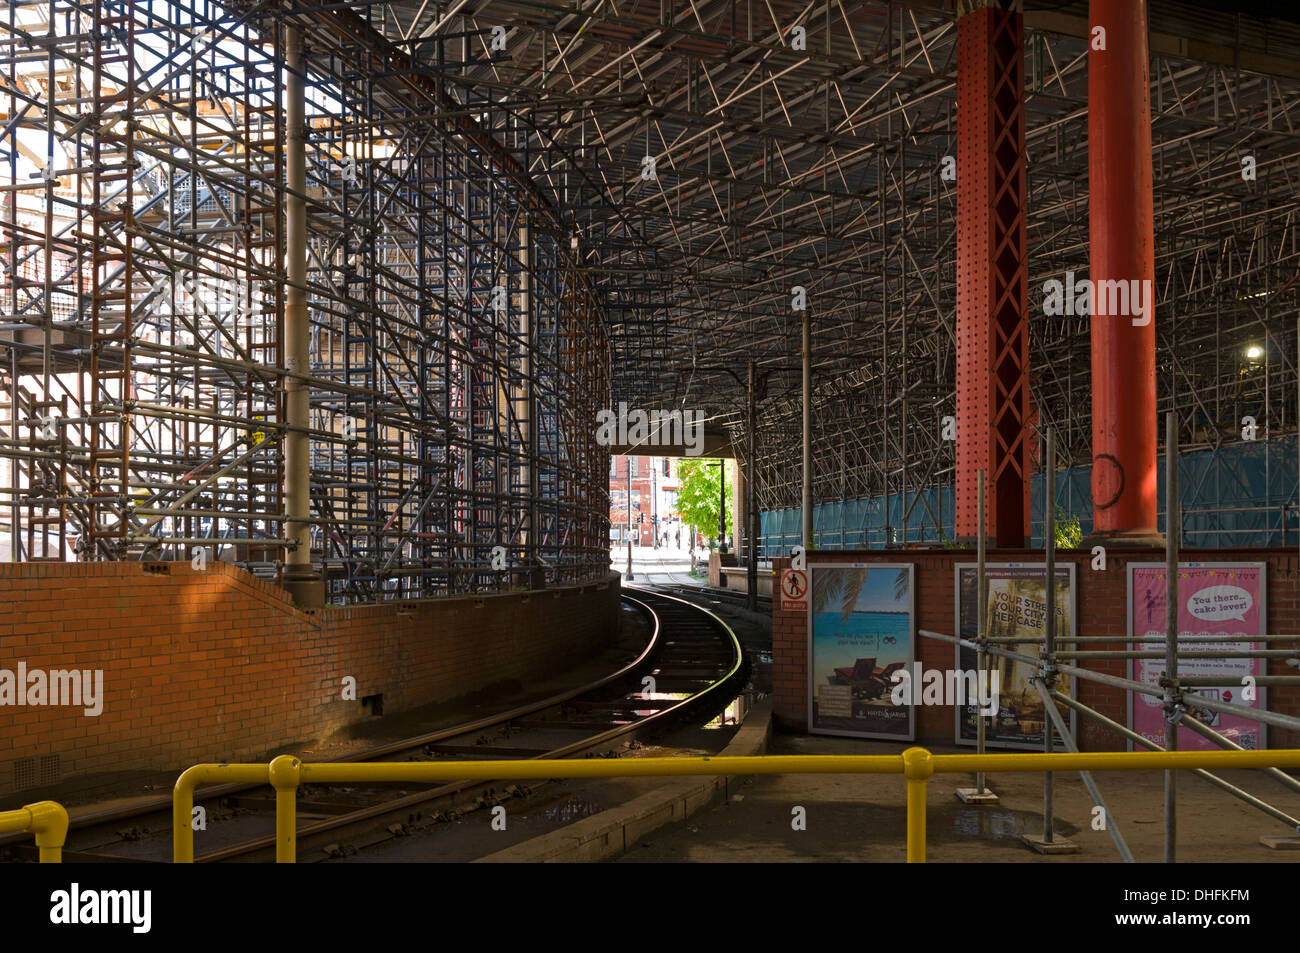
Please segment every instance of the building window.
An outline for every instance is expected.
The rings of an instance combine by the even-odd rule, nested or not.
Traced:
[[[636,464],[637,458],[629,456],[628,458],[628,474],[629,478],[633,478],[637,476],[637,466]]]

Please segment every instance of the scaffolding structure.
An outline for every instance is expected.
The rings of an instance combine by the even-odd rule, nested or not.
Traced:
[[[1258,56],[1251,67],[1197,59],[1173,50],[1173,34],[1241,45],[1240,63],[1270,48],[1259,21],[1166,4],[1152,7],[1151,101],[1154,167],[1158,410],[1176,412],[1183,449],[1215,451],[1242,443],[1244,417],[1255,424],[1250,439],[1263,442],[1296,433],[1296,340],[1292,317],[1300,305],[1297,185],[1300,181],[1295,104],[1300,96],[1300,72]],[[934,507],[916,496],[953,483],[954,445],[942,439],[942,418],[955,414],[956,189],[939,175],[945,156],[957,156],[954,72],[957,34],[952,12],[930,16],[907,10],[859,38],[860,47],[879,34],[893,72],[864,97],[880,107],[844,117],[863,148],[829,148],[828,167],[865,193],[859,205],[809,196],[804,220],[850,222],[861,236],[853,262],[838,262],[819,286],[814,313],[814,499],[824,501],[904,496],[903,508],[925,519],[930,538],[949,538]],[[1031,455],[1041,456],[1041,431],[1054,425],[1065,466],[1087,466],[1092,460],[1089,316],[1043,314],[1044,283],[1089,274],[1087,42],[1073,31],[1088,4],[1062,4],[1058,15],[1025,3],[1025,66],[1031,421],[1038,433]],[[791,385],[762,407],[758,495],[764,511],[800,506],[799,467],[776,463],[797,460],[800,435],[797,368],[789,369]],[[783,328],[790,354],[798,354],[798,327],[772,310],[768,322]],[[1270,23],[1278,52],[1298,37],[1292,24]],[[917,541],[902,521],[886,529],[890,544]]]
[[[1073,735],[1057,706],[1067,707],[1145,750],[1176,751],[1180,724],[1225,750],[1246,750],[1199,719],[1202,711],[1233,714],[1264,725],[1300,731],[1300,717],[1227,700],[1203,689],[1242,685],[1236,675],[1190,675],[1179,673],[1180,660],[1229,659],[1278,660],[1295,667],[1300,660],[1300,636],[1289,634],[1237,635],[1186,635],[1179,632],[1179,534],[1166,534],[1165,567],[1165,630],[1162,636],[1131,636],[1131,648],[1118,649],[1107,647],[1119,641],[1111,636],[1057,636],[1054,584],[1045,584],[1044,636],[1040,639],[986,635],[985,539],[982,513],[986,497],[984,471],[978,471],[977,595],[980,601],[974,640],[921,629],[920,636],[977,651],[977,672],[989,672],[992,658],[1010,659],[1029,666],[1035,673],[1030,679],[1047,713],[1043,736],[1044,752],[1055,751],[1054,732],[1068,752],[1079,751]],[[1164,720],[1164,747],[1056,688],[1063,677],[1080,679],[1160,699]],[[1079,850],[1055,832],[1053,773],[1043,774],[1043,810],[1041,836],[1025,835],[1021,839],[1041,853],[1065,853]],[[1119,677],[1087,668],[1087,661],[1163,658],[1164,668],[1155,684]],[[1287,826],[1292,833],[1300,832],[1299,819],[1205,769],[1196,769],[1195,775]],[[1179,519],[1177,415],[1166,413],[1166,467],[1164,476],[1166,508]],[[1090,772],[1078,771],[1122,861],[1132,864],[1136,860]],[[1164,771],[1164,862],[1177,861],[1177,772]],[[1044,580],[1055,579],[1055,514],[1046,513]],[[997,804],[998,796],[986,787],[984,774],[976,774],[974,788],[959,790],[958,797],[970,803]],[[1258,686],[1300,686],[1300,675],[1253,675]],[[1277,768],[1264,768],[1262,772],[1294,793],[1300,792],[1300,781]],[[977,753],[984,754],[986,744],[985,714],[977,714]],[[1047,459],[1053,462],[1056,451],[1053,429],[1046,432]],[[1054,495],[1054,465],[1046,468],[1050,496]],[[1036,656],[1012,649],[1034,643]]]
[[[2,391],[0,500],[11,559],[182,557],[220,537],[222,557],[269,569],[301,550],[294,529],[310,523],[314,564],[340,599],[417,595],[591,575],[607,564],[607,460],[591,434],[596,410],[618,406],[695,410],[733,434],[760,512],[801,504],[801,323],[791,295],[805,290],[812,345],[812,499],[823,501],[901,498],[901,513],[924,514],[927,540],[943,535],[943,513],[926,496],[953,482],[954,457],[943,419],[956,416],[957,21],[968,4],[954,0],[662,0],[657,4],[426,0],[342,4],[293,0],[13,0],[0,7],[0,167]],[[1248,416],[1257,442],[1295,434],[1300,250],[1300,24],[1164,0],[1150,9],[1158,407],[1177,414],[1180,445],[1214,451],[1239,443]],[[1024,111],[1029,308],[1029,426],[1054,426],[1066,468],[1092,460],[1089,316],[1044,314],[1043,284],[1088,275],[1087,0],[1024,0]],[[310,367],[287,366],[287,81],[288,31],[302,38]],[[284,460],[303,435],[310,445],[310,512],[288,514]],[[309,419],[290,421],[285,398],[302,383],[310,393]],[[751,360],[762,390],[751,428],[746,385]],[[883,528],[890,545],[911,543],[906,515]],[[484,570],[496,545],[507,547],[508,570]]]
[[[594,440],[595,411],[611,401],[606,319],[567,212],[526,173],[540,140],[535,129],[496,97],[449,82],[471,56],[468,36],[443,34],[413,49],[399,49],[357,14],[337,6],[164,0],[13,0],[0,9],[0,108],[7,112],[0,138],[0,470],[0,527],[10,560],[226,559],[274,577],[297,547],[286,502],[286,444],[299,437],[308,447],[310,562],[333,602],[417,597],[593,579],[608,571],[608,452]],[[303,367],[287,347],[286,306],[295,290],[306,299],[309,362]],[[286,214],[295,200],[306,215],[305,279],[294,280]],[[299,195],[286,168],[297,141],[306,176]],[[309,414],[296,421],[287,406],[294,389],[305,389]],[[301,89],[302,129],[291,126],[293,89]]]

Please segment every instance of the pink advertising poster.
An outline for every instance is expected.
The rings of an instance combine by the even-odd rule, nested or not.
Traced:
[[[1179,636],[1261,636],[1265,622],[1265,571],[1263,563],[1223,564],[1180,563],[1178,583]],[[1159,637],[1160,641],[1130,642],[1130,649],[1164,652],[1166,585],[1164,564],[1130,564],[1129,569],[1129,637]],[[1264,675],[1264,664],[1260,659],[1228,658],[1179,659],[1179,675],[1223,676],[1224,685],[1195,687],[1196,692],[1210,698],[1257,708],[1264,706],[1264,691],[1243,680]],[[1263,726],[1244,717],[1193,708],[1186,717],[1194,717],[1248,751],[1264,747]],[[1130,728],[1164,747],[1164,714],[1160,697],[1133,692],[1130,699]],[[1130,678],[1156,686],[1165,671],[1165,659],[1135,659],[1130,662]],[[1179,728],[1178,750],[1220,750],[1219,746],[1186,728]],[[1259,642],[1199,642],[1185,651],[1241,650],[1261,647]]]

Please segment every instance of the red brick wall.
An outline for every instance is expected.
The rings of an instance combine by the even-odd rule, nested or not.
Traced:
[[[1115,636],[1117,642],[1089,644],[1088,649],[1126,649],[1127,567],[1130,562],[1163,562],[1164,552],[1110,549],[1105,571],[1093,571],[1088,553],[1057,553],[1058,565],[1074,563],[1077,583],[1076,618],[1079,636]],[[916,568],[916,628],[953,635],[955,610],[954,564],[975,562],[973,550],[897,550],[813,553],[809,562],[912,563]],[[802,731],[807,729],[807,613],[781,611],[779,600],[773,602],[773,669],[774,717],[780,725]],[[1275,549],[1192,550],[1182,555],[1183,562],[1266,562],[1267,633],[1300,633],[1296,550]],[[1122,724],[1127,724],[1127,692],[1078,678],[1079,700]],[[951,744],[954,740],[954,713],[951,706],[917,706],[917,742]],[[1126,742],[1091,719],[1078,716],[1078,740],[1082,750],[1120,750]],[[954,666],[954,648],[949,642],[917,637],[918,657],[925,668],[948,669]],[[1300,689],[1287,686],[1268,689],[1269,709],[1300,716]],[[1002,550],[989,553],[989,562],[1042,562],[1042,551]],[[1300,733],[1269,726],[1269,747],[1300,747]],[[1088,660],[1082,667],[1126,678],[1126,660]],[[1271,659],[1268,674],[1299,674],[1279,659]],[[789,566],[789,558],[772,560],[776,573]]]
[[[301,611],[292,607],[284,590],[221,562],[199,572],[186,562],[0,564],[0,669],[83,669],[103,669],[103,712],[96,718],[70,707],[0,707],[0,794],[14,790],[14,761],[58,755],[61,777],[113,770],[179,770],[195,762],[257,758],[276,746],[310,742],[351,723],[368,719],[359,699],[382,692],[385,715],[452,699],[501,681],[551,677],[610,643],[617,625],[619,587],[617,574],[598,584],[545,591]],[[356,678],[356,701],[341,700],[343,677]]]

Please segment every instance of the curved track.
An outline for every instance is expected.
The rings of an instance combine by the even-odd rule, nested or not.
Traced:
[[[580,754],[608,756],[615,745],[683,724],[687,719],[703,723],[722,711],[744,686],[747,664],[736,633],[712,612],[677,597],[629,586],[623,600],[643,613],[651,625],[651,638],[637,658],[611,674],[580,687],[480,719],[381,746],[333,760],[360,761],[496,758],[562,758]],[[364,790],[318,786],[300,793],[299,854],[331,840],[384,826],[385,821],[447,815],[436,809],[459,795],[479,806],[526,794],[528,789],[512,784],[501,798],[490,784],[475,781],[444,784],[427,790],[396,792],[378,786]],[[76,817],[65,854],[70,861],[160,860],[156,852],[126,845],[129,841],[170,842],[170,817],[156,829],[111,830],[125,821],[147,822],[170,810],[170,796]],[[233,804],[240,829],[272,830],[273,798],[264,785],[227,784],[200,789],[195,803],[205,805],[210,817],[228,818]],[[275,842],[270,834],[235,839],[195,856],[198,863],[267,858]]]

